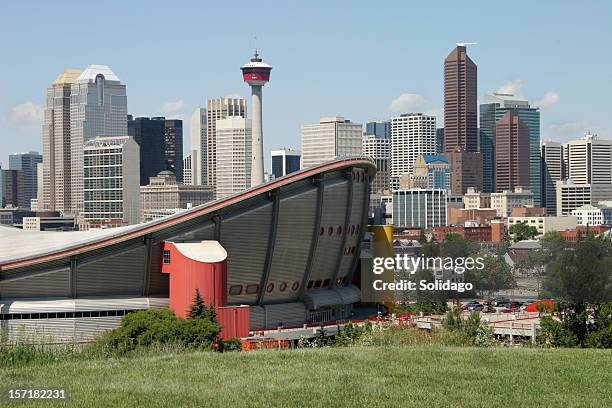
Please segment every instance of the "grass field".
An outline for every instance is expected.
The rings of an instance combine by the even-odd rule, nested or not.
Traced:
[[[91,407],[129,406],[158,407],[198,406],[203,407],[290,407],[298,406],[319,407],[368,407],[430,406],[459,407],[591,406],[595,407],[612,406],[612,352],[608,350],[546,349],[505,349],[449,348],[434,346],[408,347],[358,347],[236,353],[199,353],[102,360],[76,361],[0,369],[0,388],[65,388],[69,394],[68,406]],[[27,406],[23,402],[13,406]]]

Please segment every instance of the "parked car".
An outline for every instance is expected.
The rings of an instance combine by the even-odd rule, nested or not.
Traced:
[[[499,307],[504,306],[508,304],[510,304],[510,299],[502,297],[500,297],[493,300],[493,306],[495,306]]]
[[[469,311],[481,311],[484,309],[484,305],[478,302],[472,302],[468,304],[466,309]]]

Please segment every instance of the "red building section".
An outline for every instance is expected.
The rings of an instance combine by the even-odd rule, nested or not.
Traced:
[[[177,243],[165,241],[162,247],[162,273],[170,274],[169,285],[169,301],[170,307],[177,316],[186,318],[190,307],[198,289],[206,305],[213,305],[216,310],[218,320],[222,328],[221,337],[225,339],[231,337],[245,337],[249,335],[249,323],[250,315],[248,306],[227,307],[227,251],[216,241],[207,241],[183,243]]]

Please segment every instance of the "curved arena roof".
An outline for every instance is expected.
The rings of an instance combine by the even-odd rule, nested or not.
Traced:
[[[319,290],[329,289],[340,290],[349,283],[358,259],[360,243],[366,228],[370,181],[377,171],[369,158],[353,157],[335,160],[303,170],[225,198],[148,223],[114,229],[71,232],[31,232],[0,227],[0,300],[13,299],[84,298],[99,296],[168,296],[168,276],[161,273],[161,246],[163,241],[188,242],[207,240],[217,240],[228,253],[228,300],[230,304],[278,305],[279,313],[283,312],[282,304],[304,301],[305,290],[313,296]],[[231,286],[241,286],[247,290],[232,295]]]

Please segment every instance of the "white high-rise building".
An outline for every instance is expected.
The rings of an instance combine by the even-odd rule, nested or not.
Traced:
[[[71,84],[70,107],[71,183],[69,213],[77,214],[83,211],[83,147],[85,143],[99,136],[113,137],[127,135],[127,104],[126,87],[109,67],[104,65],[89,65],[78,77],[75,83]]]
[[[357,155],[362,154],[362,140],[363,128],[361,124],[353,123],[343,117],[322,117],[319,124],[301,125],[301,136],[302,168],[311,167],[326,161],[341,157]]]
[[[395,189],[399,188],[399,180],[402,175],[411,173],[416,159],[421,155],[436,155],[436,120],[435,116],[430,116],[419,113],[411,113],[402,115],[391,119],[391,136],[392,141],[391,152],[391,189]]]
[[[215,190],[217,180],[216,171],[217,167],[216,162],[217,156],[216,151],[217,147],[216,138],[216,124],[217,120],[224,119],[228,117],[238,117],[247,118],[247,113],[246,100],[242,98],[233,98],[227,97],[207,100],[206,113],[206,148],[207,152],[206,157],[207,162],[206,167],[208,173],[207,184]]]
[[[83,174],[83,218],[88,227],[112,227],[135,224],[139,222],[140,201],[140,150],[138,145],[131,136],[122,136],[118,137],[97,137],[86,142],[83,148],[83,159],[84,163]]]
[[[192,150],[192,153],[188,155],[183,158],[183,185],[194,185],[194,176],[192,166],[193,161],[196,156],[195,150]]]
[[[216,183],[215,198],[218,199],[250,188],[251,184],[251,177],[252,127],[251,120],[234,116],[216,120]]]
[[[391,161],[391,140],[387,138],[383,138],[373,134],[364,134],[362,141],[362,154],[372,159],[375,163],[377,170],[375,178],[372,182],[371,189],[371,193],[382,194],[385,190],[389,190],[390,171]]]
[[[70,101],[71,87],[77,80],[82,71],[74,69],[67,69],[59,75],[47,90],[47,100],[43,122],[43,149],[42,182],[39,186],[39,209],[55,211],[67,211],[70,207],[71,162]]]
[[[564,179],[563,156],[563,148],[562,144],[550,141],[541,142],[542,183],[541,181],[542,196],[541,203],[547,210],[547,214],[551,216],[557,215],[556,202],[556,182]]]
[[[192,115],[190,125],[192,158],[193,162],[192,180],[191,184],[198,185],[206,185],[208,180],[207,153],[207,124],[206,109],[199,107],[194,112]]]
[[[571,179],[574,184],[588,184],[593,185],[591,201],[596,202],[612,199],[612,141],[598,139],[595,135],[589,134],[585,134],[584,138],[565,143],[563,147],[565,163],[567,171],[567,178]]]

